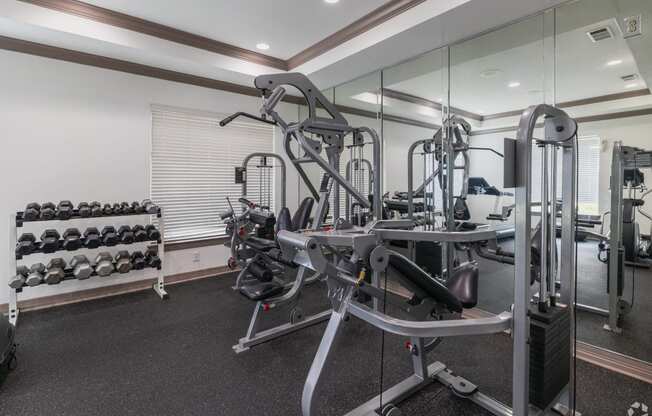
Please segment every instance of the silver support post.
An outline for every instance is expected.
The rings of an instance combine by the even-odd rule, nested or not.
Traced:
[[[576,161],[577,144],[575,140],[568,146],[562,147],[562,189],[561,236],[561,256],[559,260],[561,288],[561,302],[569,307],[570,315],[570,342],[571,348],[570,361],[570,372],[567,405],[569,409],[575,409],[575,385],[574,362],[576,358],[574,352],[575,341],[576,287],[576,230],[576,218],[577,214],[576,193],[577,166]]]
[[[14,250],[17,240],[16,219],[15,212],[9,216],[9,246],[9,272],[7,275],[7,279],[11,279],[16,273],[17,266],[16,255]],[[8,318],[11,324],[16,325],[19,313],[17,302],[17,289],[13,288],[9,288],[9,299]]]
[[[161,263],[160,267],[157,271],[157,281],[153,285],[153,289],[157,294],[160,298],[164,300],[170,298],[164,287],[165,283],[165,272],[164,268],[165,262],[165,225],[163,208],[159,207],[160,216],[158,218],[158,224],[160,235],[160,241],[158,244],[158,255],[160,259]]]
[[[540,311],[545,312],[548,306],[549,260],[550,247],[549,246],[549,223],[550,219],[549,214],[549,162],[548,157],[549,145],[544,144],[540,147],[541,151],[541,252],[540,267],[541,271],[538,306]]]
[[[515,211],[515,269],[513,317],[512,335],[513,339],[513,366],[512,387],[513,415],[518,416],[524,416],[528,414],[529,408],[529,333],[530,329],[529,306],[530,295],[531,243],[530,239],[531,231],[531,175],[532,143],[528,133],[532,127],[528,124],[532,118],[536,122],[534,115],[529,118],[524,115],[521,120],[517,134],[516,153],[516,166]]]
[[[620,298],[618,291],[620,253],[622,245],[623,201],[624,165],[622,146],[622,142],[619,141],[614,143],[613,150],[610,187],[611,191],[610,241],[609,264],[609,279],[608,283],[609,293],[609,318],[605,328],[616,333],[621,333],[622,329],[619,324],[619,310],[618,305]]]
[[[308,416],[312,415],[315,408],[313,397],[319,381],[321,373],[326,363],[329,353],[337,335],[340,326],[347,314],[348,301],[351,296],[351,289],[348,289],[343,298],[338,308],[332,311],[329,321],[310,369],[303,389],[301,405],[303,416]]]
[[[549,234],[550,240],[549,244],[550,250],[550,267],[549,271],[550,277],[548,290],[549,294],[549,298],[552,305],[556,305],[556,292],[557,270],[557,187],[558,151],[556,145],[551,145],[551,154],[550,197],[550,229]]]

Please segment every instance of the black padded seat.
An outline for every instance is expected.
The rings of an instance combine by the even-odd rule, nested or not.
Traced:
[[[455,200],[453,209],[454,215],[455,220],[464,221],[468,221],[471,217],[468,205],[465,199],[459,197]]]
[[[255,301],[260,301],[271,298],[278,295],[282,293],[284,289],[280,284],[273,282],[265,282],[263,283],[259,283],[246,286],[240,288],[240,293],[244,296],[250,300]]]
[[[432,277],[417,265],[401,254],[389,250],[389,265],[395,270],[403,275],[407,279],[433,299],[438,303],[444,306],[452,312],[462,312],[463,306],[460,300],[444,285]]]
[[[311,197],[306,197],[300,204],[297,210],[291,220],[292,230],[295,231],[301,230],[307,228],[310,218],[314,203],[314,199]]]
[[[446,283],[446,286],[449,290],[461,303],[464,308],[469,309],[475,307],[478,301],[478,292],[479,272],[478,267],[474,264],[467,264],[460,266]]]
[[[277,219],[276,226],[276,233],[283,230],[289,231],[293,231],[292,226],[292,221],[289,209],[287,207],[283,207],[280,211]]]
[[[245,242],[245,244],[256,250],[261,251],[266,251],[279,247],[275,241],[257,237],[249,237]]]

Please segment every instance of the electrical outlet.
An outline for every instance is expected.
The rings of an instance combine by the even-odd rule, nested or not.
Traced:
[[[642,18],[642,15],[633,16],[622,19],[624,24],[623,26],[624,38],[628,38],[641,35],[642,33]]]
[[[199,252],[195,252],[194,254],[193,252],[193,262],[198,263],[199,263],[201,259],[200,258],[200,254]]]

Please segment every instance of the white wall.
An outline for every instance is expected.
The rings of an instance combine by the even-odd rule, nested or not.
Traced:
[[[176,83],[0,50],[0,123],[2,135],[0,158],[0,173],[3,183],[0,195],[0,220],[4,238],[0,238],[0,265],[10,265],[9,253],[14,251],[8,237],[8,220],[11,214],[23,209],[27,203],[68,199],[74,202],[95,200],[108,202],[140,200],[149,195],[149,164],[150,156],[151,104],[160,104],[225,113],[240,111],[258,112],[260,99]],[[229,252],[221,246],[171,252],[166,256],[165,273],[172,274],[224,265]],[[115,275],[103,280],[95,278],[85,282],[69,281],[53,287],[42,286],[25,290],[19,299],[23,299],[137,280],[151,275],[152,271],[132,273],[124,277]],[[288,166],[289,177],[288,196],[289,206],[296,202],[296,180],[292,167]],[[297,106],[283,104],[280,109],[290,122],[297,119]],[[7,302],[9,289],[3,280],[0,284],[0,304]],[[68,226],[85,227],[85,223],[50,224],[61,228]],[[40,233],[43,228],[26,227],[18,233],[32,231]],[[275,148],[281,153],[281,139],[277,133]],[[36,255],[25,258],[29,264],[40,260]],[[194,252],[200,253],[200,262],[192,262]],[[69,253],[60,253],[66,260],[71,257]],[[8,266],[1,266],[9,273]]]

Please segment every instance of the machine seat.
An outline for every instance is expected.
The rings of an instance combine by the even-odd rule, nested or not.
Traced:
[[[452,312],[456,312],[461,313],[463,309],[463,302],[450,289],[432,277],[417,265],[401,254],[394,252],[390,252],[389,259],[389,266],[400,273],[407,279],[417,287],[438,303],[444,306]],[[460,282],[455,286],[468,287],[472,286],[471,282],[466,282],[467,277],[459,276]],[[477,278],[476,280],[475,289],[477,294]]]
[[[293,231],[301,230],[307,228],[310,218],[312,210],[314,203],[314,199],[311,197],[306,197],[300,204],[297,210],[292,218],[291,223]]]
[[[281,294],[284,290],[283,286],[275,282],[264,282],[241,287],[239,292],[244,296],[250,300],[255,301],[262,301],[276,296]]]
[[[465,309],[469,309],[475,307],[478,301],[478,294],[479,272],[477,265],[468,263],[458,268],[446,283],[446,286],[451,293],[457,298]]]

